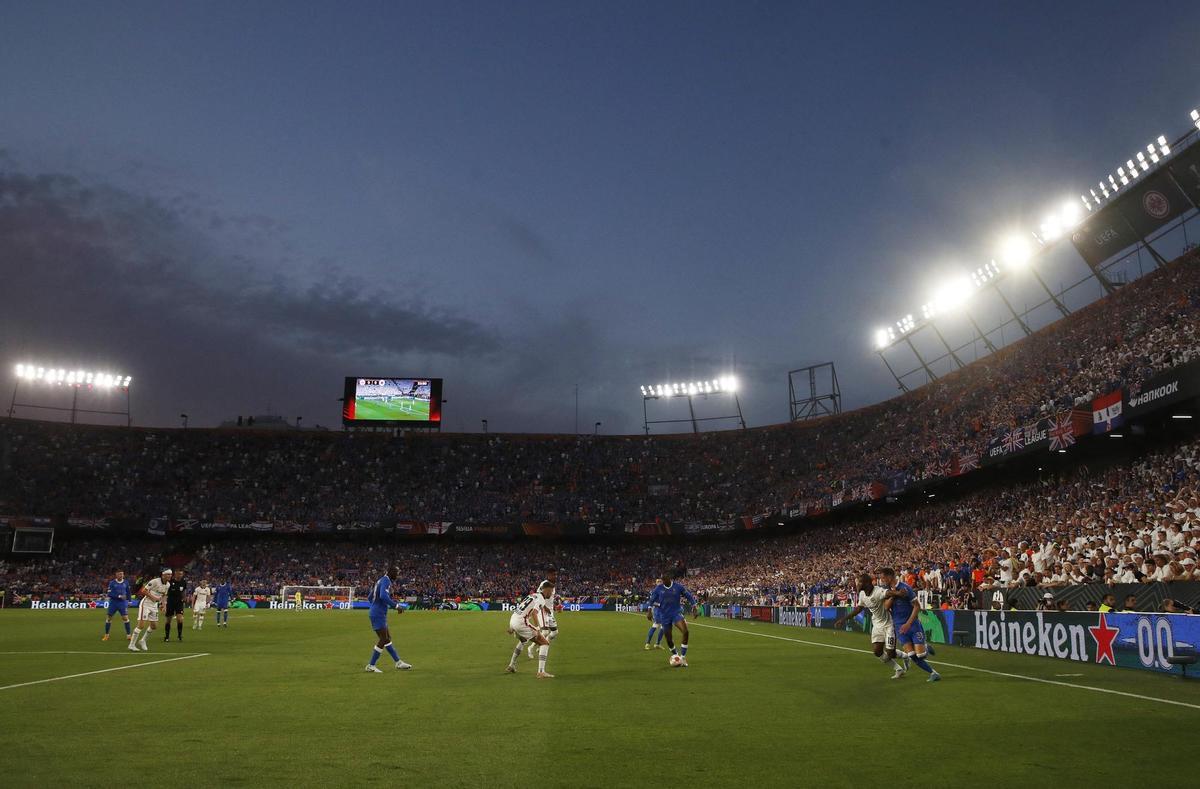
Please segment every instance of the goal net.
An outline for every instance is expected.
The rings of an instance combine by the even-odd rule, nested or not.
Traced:
[[[352,609],[354,600],[354,586],[334,586],[286,585],[281,587],[279,603],[275,607],[291,610],[313,610],[335,608]]]

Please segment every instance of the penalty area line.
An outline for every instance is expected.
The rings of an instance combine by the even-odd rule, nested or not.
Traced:
[[[136,663],[110,668],[67,675],[1,686],[0,691],[75,678],[137,668],[152,665],[192,659],[209,655],[211,653],[194,653],[188,655],[158,660]]]
[[[937,660],[929,660],[928,662],[938,665],[997,676],[1101,693],[1200,710],[1200,705],[1186,702],[1099,687],[992,670]],[[693,622],[688,626],[693,626],[791,642],[818,647],[870,654],[870,650],[823,643],[765,633],[761,633],[739,629]]]

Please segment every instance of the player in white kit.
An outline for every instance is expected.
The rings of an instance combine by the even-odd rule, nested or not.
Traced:
[[[193,591],[192,599],[193,621],[192,626],[194,630],[202,629],[206,610],[210,603],[213,595],[213,591],[206,578]]]
[[[516,663],[525,644],[531,641],[538,645],[539,661],[538,678],[553,678],[553,674],[548,674],[545,670],[549,647],[549,641],[541,632],[544,625],[549,607],[547,595],[553,596],[554,586],[548,581],[543,581],[537,591],[523,598],[513,611],[510,617],[508,632],[518,639],[505,672],[516,673]]]
[[[542,622],[541,634],[551,643],[557,636],[558,628],[555,613],[557,606],[557,572],[556,568],[550,568],[546,578],[539,585],[539,590],[544,584],[549,584],[554,588],[547,600],[548,610]],[[529,642],[527,649],[527,654],[530,659],[535,658],[537,646],[534,642]]]
[[[173,572],[171,569],[164,569],[160,578],[154,578],[145,583],[142,588],[142,597],[139,603],[137,625],[134,629],[128,647],[130,651],[148,651],[147,640],[149,633],[157,628],[159,611],[165,602]]]
[[[905,675],[907,668],[897,659],[896,646],[896,635],[890,609],[890,600],[886,597],[887,589],[881,586],[876,586],[871,575],[864,573],[858,577],[858,592],[857,604],[849,613],[838,618],[835,622],[835,628],[840,628],[845,621],[853,618],[863,611],[868,611],[871,615],[872,630],[871,639],[874,655],[884,664],[891,662],[895,669],[892,679],[899,679]]]

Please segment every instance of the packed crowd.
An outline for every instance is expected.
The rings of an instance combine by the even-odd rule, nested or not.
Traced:
[[[812,422],[687,436],[578,438],[501,435],[411,435],[398,437],[349,433],[269,433],[233,430],[153,430],[89,428],[0,420],[0,514],[168,517],[206,520],[365,521],[389,518],[462,523],[567,522],[724,522],[740,516],[774,512],[821,496],[860,497],[866,484],[903,474],[914,480],[942,474],[947,455],[982,451],[991,437],[1040,416],[1088,402],[1095,396],[1195,358],[1200,348],[1200,253],[1193,252],[1027,338],[916,391],[875,406]]]
[[[1200,580],[1200,440],[1193,440],[1107,468],[1085,466],[1028,484],[991,487],[955,500],[907,507],[892,513],[819,526],[790,535],[728,540],[563,543],[534,540],[494,542],[428,538],[374,542],[288,538],[231,538],[176,550],[191,579],[231,580],[240,595],[273,596],[283,585],[354,586],[361,594],[387,565],[399,566],[398,586],[408,594],[426,598],[515,598],[551,567],[559,568],[561,594],[576,598],[628,597],[644,593],[667,566],[707,598],[780,602],[847,593],[858,573],[893,565],[915,586],[951,596],[978,589]],[[18,594],[95,594],[117,566],[144,577],[156,571],[164,543],[143,537],[130,541],[91,539],[67,541],[44,561],[0,563],[0,585]]]

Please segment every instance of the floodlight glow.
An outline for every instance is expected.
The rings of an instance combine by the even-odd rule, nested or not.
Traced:
[[[14,366],[14,372],[19,379],[30,381],[40,381],[48,384],[78,387],[83,386],[109,388],[115,387],[128,389],[132,381],[131,376],[125,375],[90,371],[82,369],[48,368],[25,363],[20,363]]]
[[[884,349],[889,343],[889,333],[887,329],[881,329],[876,330],[875,338],[876,345],[878,349]]]
[[[1040,226],[1041,234],[1043,239],[1050,241],[1057,239],[1062,234],[1062,228],[1057,214],[1049,214],[1043,221]]]
[[[1200,110],[1194,109],[1190,112],[1190,116],[1196,128],[1200,131]]]
[[[739,387],[739,383],[736,377],[731,376],[728,380],[728,384],[726,388],[731,392],[736,392]]]
[[[1170,149],[1165,136],[1160,135],[1156,141],[1163,156],[1169,155]],[[1197,128],[1200,128],[1199,124]]]
[[[1138,170],[1132,159],[1126,161],[1126,167],[1129,169],[1131,178],[1136,178],[1139,174]]]
[[[1068,228],[1076,225],[1081,217],[1080,207],[1072,201],[1065,201],[1059,213],[1059,219],[1063,226]]]

